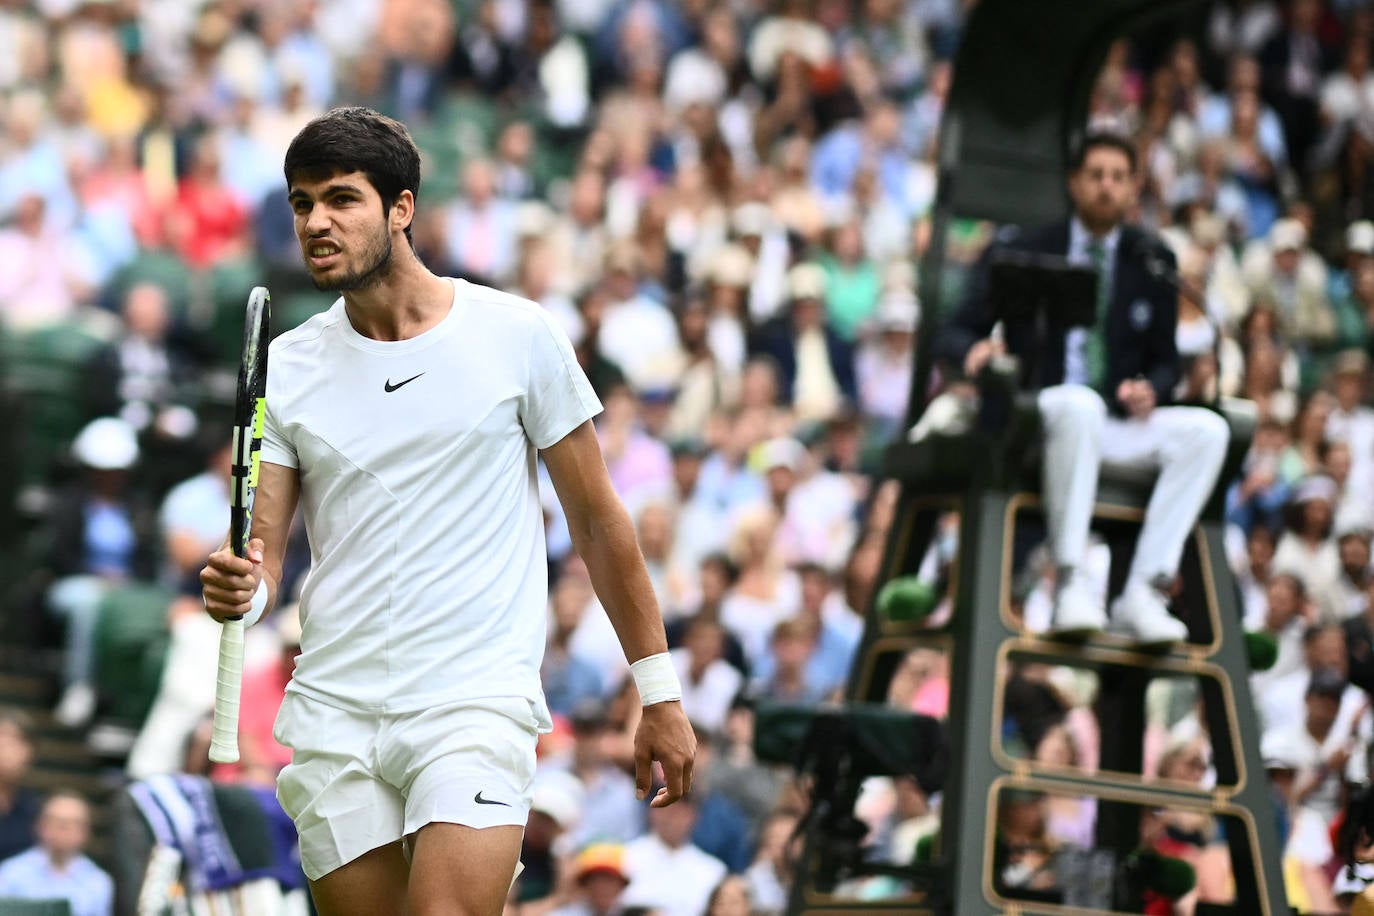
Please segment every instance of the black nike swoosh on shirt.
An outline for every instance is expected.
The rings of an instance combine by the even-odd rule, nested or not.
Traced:
[[[385,392],[390,393],[395,391],[424,375],[426,373],[422,372],[406,380],[393,384],[388,379],[384,386]]]
[[[483,798],[480,789],[474,797],[475,804],[484,805],[495,805],[511,807],[509,803],[487,799]]]

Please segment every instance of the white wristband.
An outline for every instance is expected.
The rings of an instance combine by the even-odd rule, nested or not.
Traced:
[[[682,692],[680,682],[668,653],[664,652],[643,658],[629,665],[638,689],[642,705],[647,706],[664,702],[681,700]]]
[[[262,618],[268,602],[268,588],[265,580],[261,580],[251,602],[250,611],[242,618],[245,628],[251,627]]]

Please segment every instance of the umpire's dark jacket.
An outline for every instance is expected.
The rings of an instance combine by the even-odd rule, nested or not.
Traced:
[[[1175,257],[1159,240],[1137,227],[1123,224],[1116,250],[1111,303],[1107,321],[1105,381],[1099,391],[1112,413],[1125,413],[1114,394],[1121,380],[1140,377],[1151,381],[1159,405],[1169,404],[1180,374],[1176,341],[1177,289],[1163,276],[1175,272]],[[996,320],[988,297],[990,255],[999,248],[1067,257],[1070,247],[1070,223],[1066,220],[1032,232],[1003,232],[989,247],[974,270],[964,303],[937,336],[934,347],[937,359],[947,361],[960,373],[965,355],[974,343],[988,336]],[[1004,338],[1008,351],[1021,358],[1023,370],[1022,386],[1035,389],[1060,384],[1064,381],[1066,333],[1049,331],[1043,352],[1036,353],[1035,328],[1025,320],[1004,325]]]

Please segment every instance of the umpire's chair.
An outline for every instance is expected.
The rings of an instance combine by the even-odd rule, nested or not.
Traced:
[[[816,779],[788,913],[854,910],[856,902],[832,891],[847,877],[883,874],[901,879],[887,899],[862,901],[863,909],[911,913],[1060,913],[1064,907],[1136,913],[1144,891],[1187,890],[1139,856],[1142,817],[1157,809],[1204,812],[1221,819],[1235,875],[1235,906],[1201,908],[1200,913],[1275,914],[1285,912],[1272,803],[1261,761],[1237,594],[1222,545],[1224,485],[1214,495],[1186,551],[1174,611],[1189,625],[1189,642],[1168,652],[1149,654],[1106,634],[1082,646],[1051,641],[1029,631],[1013,610],[1012,584],[1033,540],[1044,534],[1039,502],[1041,434],[1035,393],[1019,387],[1027,368],[1010,359],[993,364],[977,381],[978,403],[955,428],[931,428],[917,442],[899,442],[887,450],[885,476],[901,482],[901,493],[878,584],[915,575],[931,548],[939,515],[955,509],[960,512],[960,557],[952,572],[953,615],[938,627],[920,616],[901,618],[871,608],[847,693],[855,704],[817,719],[800,745],[775,747],[788,722],[774,711],[761,711],[757,744],[761,758],[794,761]],[[1040,764],[1013,750],[1006,736],[1014,724],[1005,706],[1004,682],[1017,665],[1065,666],[1095,678],[1103,739],[1097,771]],[[1095,849],[1084,851],[1060,893],[1023,895],[1007,888],[996,870],[999,809],[1005,802],[1050,795],[1095,799]],[[943,790],[940,832],[919,862],[897,869],[865,860],[862,828],[852,817],[857,782],[867,775],[915,774],[925,791]],[[1142,774],[1147,689],[1161,677],[1195,681],[1215,760],[1216,785],[1210,789]],[[1009,283],[994,285],[995,307],[1003,318],[1031,310],[1042,328],[1080,324],[1093,290],[1065,264],[1042,261],[1008,266]],[[950,711],[944,732],[914,716],[875,718],[868,704],[883,703],[896,666],[912,648],[933,645],[950,651]],[[1110,593],[1119,594],[1153,482],[1148,475],[1113,476],[1104,470],[1093,523],[1112,551]],[[1245,402],[1218,407],[1232,429],[1232,444],[1221,480],[1233,478],[1250,440],[1254,413]],[[905,737],[873,752],[874,737],[885,728]]]

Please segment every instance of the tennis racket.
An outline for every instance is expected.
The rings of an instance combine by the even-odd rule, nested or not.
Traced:
[[[250,294],[247,306],[242,354],[238,377],[233,424],[229,546],[236,556],[244,558],[250,534],[253,503],[259,474],[261,441],[265,417],[265,389],[270,337],[270,297],[266,287],[255,287]],[[213,726],[209,758],[215,763],[233,763],[239,760],[238,726],[244,647],[244,621],[240,619],[223,621],[220,643]]]

